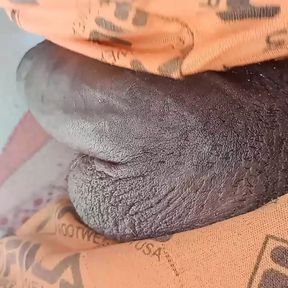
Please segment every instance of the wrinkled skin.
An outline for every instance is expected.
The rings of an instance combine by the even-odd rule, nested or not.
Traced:
[[[82,153],[72,166],[68,180],[70,197],[81,219],[93,229],[110,237],[122,240],[156,237],[203,226],[253,210],[288,191],[288,61],[259,64],[222,73],[209,72],[177,81],[134,72],[103,64],[45,42],[28,52],[18,70],[19,84],[26,95],[31,109],[36,118],[53,136]]]

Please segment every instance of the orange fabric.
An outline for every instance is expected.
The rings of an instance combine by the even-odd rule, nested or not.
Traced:
[[[234,66],[257,62],[274,58],[288,57],[288,2],[284,0],[139,0],[114,1],[108,0],[0,0],[0,5],[8,10],[12,19],[25,29],[42,35],[54,42],[69,49],[111,64],[170,77],[177,78],[206,70],[222,70]]]
[[[0,281],[1,287],[28,288],[129,288],[191,288],[281,288],[288,287],[288,234],[287,230],[288,210],[288,194],[275,202],[269,204],[253,212],[203,228],[156,239],[144,240],[120,244],[106,239],[83,225],[79,222],[69,201],[63,199],[39,212],[20,229],[16,236],[5,238],[0,241]]]

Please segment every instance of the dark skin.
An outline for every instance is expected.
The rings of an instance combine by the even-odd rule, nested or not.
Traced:
[[[101,63],[58,47],[48,42],[44,42],[26,54],[18,70],[18,80],[28,100],[31,110],[40,123],[58,140],[78,150],[81,154],[72,166],[68,179],[70,198],[82,220],[96,231],[120,240],[127,240],[161,236],[200,227],[251,211],[288,192],[288,61],[272,62],[234,69],[224,73],[208,72],[178,81],[122,69]]]

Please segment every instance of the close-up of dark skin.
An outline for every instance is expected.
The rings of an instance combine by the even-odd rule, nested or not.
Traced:
[[[83,222],[96,231],[112,238],[124,241],[167,235],[200,227],[252,211],[288,192],[288,61],[274,61],[237,68],[224,72],[208,72],[188,77],[178,81],[111,66],[72,52],[45,41],[29,51],[24,57],[18,69],[18,83],[21,93],[27,97],[29,108],[39,123],[56,139],[79,152],[78,158],[72,163],[68,179],[69,197]]]

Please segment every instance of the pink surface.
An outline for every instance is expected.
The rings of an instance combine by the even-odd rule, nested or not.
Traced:
[[[20,166],[26,161],[34,155],[50,138],[44,130],[40,126],[35,120],[31,113],[27,112],[22,119],[14,131],[7,144],[2,154],[0,154],[0,185]]]
[[[30,217],[49,202],[65,194],[67,190],[66,183],[67,172],[71,162],[75,157],[75,152],[71,150],[67,147],[57,142],[48,135],[35,120],[31,113],[27,112],[11,134],[8,142],[0,155],[0,232],[12,233]]]

